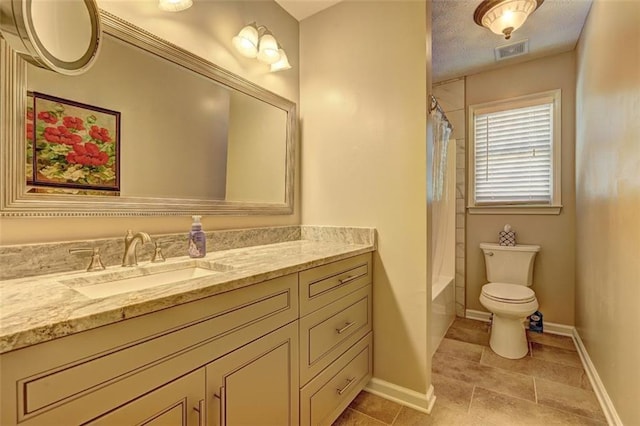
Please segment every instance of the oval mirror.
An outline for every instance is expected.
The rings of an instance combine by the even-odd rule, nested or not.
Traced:
[[[78,75],[89,69],[97,57],[101,37],[100,14],[95,0],[68,0],[62,1],[40,0],[2,0],[0,4],[0,31],[11,47],[25,59],[35,65],[67,75]]]

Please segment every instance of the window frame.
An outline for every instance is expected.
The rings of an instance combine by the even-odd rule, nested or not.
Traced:
[[[467,171],[469,194],[467,208],[470,214],[559,214],[562,208],[561,197],[561,155],[562,139],[561,89],[547,91],[501,100],[477,104],[468,106],[468,145],[467,149],[468,165]],[[553,103],[553,120],[551,158],[552,199],[550,203],[525,204],[519,203],[510,204],[506,203],[476,204],[475,197],[475,116],[477,115],[514,109],[543,104],[549,102]]]

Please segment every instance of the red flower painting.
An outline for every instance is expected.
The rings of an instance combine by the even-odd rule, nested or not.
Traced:
[[[35,140],[35,151],[33,155],[33,185],[38,186],[82,188],[89,189],[119,191],[119,133],[120,113],[118,112],[33,92],[34,106],[31,111],[31,116],[37,118],[29,125],[28,119],[26,132],[28,140]]]
[[[63,125],[69,129],[72,129],[80,131],[81,130],[85,130],[82,119],[78,117],[64,116],[63,119]]]

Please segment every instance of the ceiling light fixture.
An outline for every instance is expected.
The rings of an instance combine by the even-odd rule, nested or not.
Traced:
[[[235,47],[243,56],[251,58],[256,58],[262,62],[271,65],[271,72],[282,70],[290,69],[291,67],[285,52],[267,27],[263,26],[259,26],[254,22],[241,29],[237,36],[233,37],[232,42]]]
[[[511,34],[523,25],[529,15],[533,13],[545,0],[483,0],[481,4],[476,8],[474,15],[474,20],[476,24],[487,28],[496,34],[504,35],[506,40],[511,38]]]
[[[177,12],[185,10],[192,6],[193,2],[192,0],[159,0],[158,7],[162,10],[172,12]]]

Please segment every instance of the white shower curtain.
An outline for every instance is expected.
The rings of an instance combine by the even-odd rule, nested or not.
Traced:
[[[441,111],[437,107],[431,112],[431,116],[433,123],[433,133],[434,137],[433,152],[432,185],[433,189],[432,212],[432,276],[435,280],[441,273],[445,254],[445,241],[447,234],[448,222],[450,219],[447,213],[449,200],[449,195],[446,189],[447,165],[447,156],[449,139],[451,132],[451,126]]]

